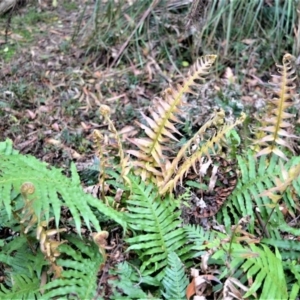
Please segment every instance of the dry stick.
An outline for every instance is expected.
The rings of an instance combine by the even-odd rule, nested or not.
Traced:
[[[110,67],[112,68],[118,61],[120,57],[128,45],[131,39],[136,32],[140,26],[145,20],[152,10],[158,4],[159,0],[153,0],[153,1],[149,7],[144,13],[142,17],[128,38],[122,46],[116,57],[114,59]]]

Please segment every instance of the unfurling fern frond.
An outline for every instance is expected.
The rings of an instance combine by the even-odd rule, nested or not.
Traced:
[[[56,225],[58,228],[62,206],[67,206],[73,216],[77,231],[80,232],[82,220],[84,220],[88,228],[93,225],[97,231],[100,231],[99,221],[93,212],[92,207],[96,208],[104,214],[126,227],[123,217],[120,213],[108,207],[98,200],[84,192],[81,186],[79,177],[74,164],[71,165],[71,179],[64,176],[61,169],[53,168],[49,168],[48,164],[41,162],[32,156],[24,156],[12,149],[12,142],[9,140],[0,144],[0,205],[5,207],[8,217],[11,218],[12,212],[12,195],[15,194],[14,198],[23,191],[20,190],[24,183],[29,182],[34,187],[35,191],[31,196],[32,207],[38,219],[43,214],[48,222],[50,216],[54,216]],[[19,207],[24,205],[19,203]]]
[[[162,282],[165,291],[163,292],[162,293],[166,299],[186,299],[185,292],[186,289],[188,284],[188,280],[183,267],[182,263],[176,254],[176,253],[173,252],[168,255],[168,266],[165,270],[165,276]]]
[[[140,149],[138,150],[127,150],[128,153],[138,158],[138,160],[132,163],[138,168],[138,171],[143,180],[149,179],[155,182],[161,182],[165,172],[168,159],[166,155],[164,155],[164,150],[169,149],[168,143],[177,140],[173,133],[180,134],[174,125],[174,123],[181,123],[175,115],[181,112],[180,109],[183,103],[183,97],[185,93],[193,93],[192,88],[198,85],[196,80],[203,79],[203,76],[207,75],[216,58],[216,55],[208,55],[199,59],[191,69],[181,86],[179,83],[176,88],[168,88],[164,93],[164,99],[157,99],[154,103],[154,107],[151,113],[152,118],[145,116],[144,117],[148,124],[149,125],[139,124],[147,136],[146,138],[139,138],[130,140]]]
[[[283,58],[283,66],[278,65],[280,76],[274,74],[273,77],[279,82],[274,85],[274,92],[275,96],[271,99],[268,100],[268,106],[267,111],[263,118],[262,125],[258,134],[259,140],[255,141],[262,148],[257,154],[257,156],[273,153],[286,160],[288,160],[286,156],[280,148],[280,147],[284,147],[293,152],[291,145],[289,144],[289,140],[297,138],[291,131],[293,126],[291,120],[295,116],[287,112],[287,109],[293,105],[293,97],[292,93],[295,88],[294,82],[296,78],[294,69],[292,65],[293,63],[293,56],[289,54],[285,54]]]
[[[74,237],[69,237],[69,244],[64,244],[59,247],[61,254],[61,258],[57,260],[57,265],[63,269],[60,278],[55,279],[51,282],[47,283],[43,288],[45,292],[42,299],[53,299],[57,297],[66,299],[71,295],[75,295],[77,299],[96,299],[97,291],[97,277],[100,267],[104,260],[102,256],[100,255],[98,247],[94,244],[79,239]]]
[[[176,208],[175,201],[169,196],[162,202],[159,196],[157,189],[151,184],[146,185],[143,181],[135,177],[131,177],[132,187],[132,194],[127,202],[127,206],[128,212],[127,216],[128,226],[133,232],[134,236],[126,239],[130,246],[127,250],[134,250],[139,254],[139,258],[142,260],[141,273],[144,276],[158,272],[157,279],[161,280],[163,276],[163,270],[167,263],[167,258],[169,253],[174,252],[181,258],[187,253],[191,256],[190,246],[185,245],[187,241],[185,232],[181,226],[180,213]]]

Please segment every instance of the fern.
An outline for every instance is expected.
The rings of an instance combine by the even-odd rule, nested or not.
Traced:
[[[300,189],[300,176],[292,176],[294,171],[299,165],[299,158],[294,158],[289,161],[285,165],[279,164],[280,159],[277,155],[272,155],[269,162],[265,155],[256,159],[251,151],[248,150],[247,157],[237,156],[238,163],[241,174],[237,184],[236,188],[227,200],[227,205],[221,209],[218,215],[220,222],[224,223],[226,228],[230,228],[231,224],[238,222],[240,216],[250,216],[250,232],[254,233],[254,224],[257,217],[255,211],[255,209],[265,223],[271,215],[267,229],[272,236],[277,235],[278,239],[278,229],[283,231],[292,232],[293,228],[287,225],[278,208],[278,199],[272,196],[273,192],[282,190],[282,195],[278,198],[283,200],[286,206],[292,215],[296,212],[297,206],[293,194],[299,195]],[[282,177],[285,172],[291,174],[289,179]],[[281,184],[284,180],[284,194]],[[295,234],[298,234],[294,229]]]
[[[216,55],[208,55],[198,60],[187,75],[182,85],[178,85],[177,88],[168,88],[164,93],[164,99],[159,99],[153,103],[154,108],[151,112],[152,118],[143,115],[149,126],[143,124],[139,124],[147,136],[146,138],[140,138],[131,140],[140,150],[130,150],[126,151],[139,159],[133,163],[138,169],[143,180],[151,178],[154,182],[158,183],[161,182],[166,170],[166,164],[167,156],[163,154],[164,150],[169,149],[168,143],[171,141],[177,141],[174,133],[180,134],[174,125],[174,123],[181,123],[176,116],[176,114],[180,113],[180,107],[183,103],[183,95],[186,93],[193,93],[192,87],[197,86],[196,80],[203,79],[202,77],[208,74],[209,71],[216,58]]]
[[[115,300],[124,299],[156,299],[151,296],[146,294],[141,287],[142,283],[148,282],[147,278],[141,276],[141,274],[134,268],[126,262],[118,264],[116,271],[112,270],[111,269],[110,274],[114,276],[118,276],[118,278],[107,281],[112,286],[113,290],[113,296],[110,297],[110,299],[117,299]],[[122,296],[125,294],[127,296]]]
[[[263,244],[263,249],[253,245],[250,245],[251,249],[259,255],[255,258],[249,258],[241,267],[247,274],[247,279],[254,279],[253,283],[248,292],[243,296],[246,298],[253,294],[261,288],[260,299],[288,299],[287,285],[286,284],[283,267],[282,260],[279,251],[275,248],[275,254],[267,247]]]
[[[54,215],[57,228],[60,219],[61,207],[66,205],[72,214],[78,232],[80,232],[81,224],[81,217],[89,229],[91,225],[93,225],[97,231],[100,231],[99,221],[93,212],[91,207],[94,207],[120,224],[124,227],[126,227],[123,216],[119,213],[108,207],[98,200],[84,193],[80,185],[80,181],[74,164],[71,165],[71,179],[64,176],[61,169],[51,168],[45,163],[43,163],[31,156],[24,156],[12,149],[12,142],[9,140],[0,144],[0,205],[5,207],[9,219],[12,214],[12,192],[19,193],[21,185],[27,182],[31,182],[35,188],[33,206],[35,213],[39,218],[43,213],[48,221],[50,215]]]
[[[268,196],[276,204],[280,199],[284,198],[285,202],[292,212],[295,207],[295,201],[292,197],[290,192],[290,188],[294,187],[295,194],[299,195],[300,189],[300,184],[299,186],[300,178],[300,161],[299,157],[293,157],[285,166],[281,164],[280,168],[281,170],[281,177],[274,176],[273,180],[277,184],[273,187],[263,192],[262,195]]]
[[[242,116],[232,124],[226,124],[221,127],[215,134],[212,138],[205,142],[204,144],[182,163],[176,172],[174,178],[168,180],[173,174],[169,172],[168,176],[165,177],[165,181],[159,186],[162,186],[160,193],[163,194],[167,192],[170,192],[177,187],[176,186],[179,181],[182,183],[182,181],[189,169],[193,167],[195,169],[196,162],[200,160],[200,158],[204,156],[208,156],[213,153],[218,149],[215,148],[221,148],[221,142],[225,137],[225,135],[231,131],[234,127],[244,122],[245,118],[245,114],[242,114]],[[170,170],[175,170],[175,167],[172,162]]]
[[[42,272],[42,268],[48,265],[43,256],[40,252],[35,255],[28,249],[28,242],[25,236],[22,236],[5,243],[1,248],[0,253],[0,262],[4,264],[6,268],[10,271],[5,273],[5,284],[0,285],[0,299],[30,299],[35,297],[39,298],[40,281],[39,279]]]
[[[209,120],[195,133],[193,137],[184,144],[178,152],[176,156],[172,161],[171,165],[167,167],[166,173],[164,177],[164,181],[161,185],[164,187],[166,183],[168,183],[174,174],[175,170],[177,170],[179,164],[181,160],[185,157],[192,146],[192,145],[196,143],[196,140],[203,136],[206,131],[211,127],[213,126],[217,126],[224,123],[225,113],[222,109],[221,111],[215,113],[215,115]],[[161,193],[163,193],[165,189],[161,189]]]
[[[300,244],[298,241],[294,240],[275,239],[269,238],[264,238],[263,240],[262,238],[262,243],[275,247],[279,249],[282,257],[284,260],[289,259],[298,259],[300,255]]]
[[[142,180],[135,177],[131,177],[132,185],[132,194],[130,198],[127,202],[128,206],[127,220],[129,229],[133,230],[134,236],[126,239],[130,246],[127,251],[132,250],[136,251],[142,261],[141,272],[143,276],[149,275],[155,272],[160,272],[156,275],[157,280],[161,280],[164,274],[163,270],[167,264],[167,258],[169,253],[174,252],[181,257],[185,254],[189,253],[190,258],[192,254],[189,247],[185,245],[187,241],[184,230],[181,226],[180,211],[176,209],[175,201],[169,196],[162,202],[159,196],[157,189],[151,184],[146,185]]]
[[[203,255],[206,251],[207,249],[211,249],[219,246],[222,238],[225,238],[225,234],[223,234],[219,232],[211,230],[210,231],[206,231],[203,227],[196,225],[189,225],[184,227],[184,230],[190,243],[192,244],[192,249],[195,250],[200,251],[195,253],[195,257]]]
[[[32,299],[40,299],[41,297],[39,290],[40,290],[40,282],[39,278],[35,276],[31,277],[27,276],[29,275],[21,274],[23,275],[17,275],[13,276],[12,281],[13,279],[13,285],[11,289],[6,288],[2,283],[0,286],[0,298],[4,300],[5,299],[11,300],[12,299],[25,299],[23,300]]]
[[[289,132],[292,128],[291,120],[289,120],[295,116],[287,112],[287,109],[293,105],[292,97],[292,93],[295,88],[294,82],[296,78],[293,66],[293,57],[289,54],[285,54],[282,60],[283,66],[278,65],[280,76],[272,75],[279,81],[278,86],[274,85],[274,90],[275,96],[271,99],[269,99],[269,108],[262,122],[261,132],[257,134],[260,138],[255,142],[263,147],[257,154],[257,156],[273,153],[286,160],[288,160],[286,156],[280,148],[280,147],[284,147],[288,149],[293,153],[294,152],[287,139],[294,139],[299,137]]]
[[[286,272],[287,275],[287,279],[289,284],[289,288],[290,292],[289,299],[299,299],[296,297],[298,297],[300,289],[300,268],[299,264],[297,260],[292,260],[294,261],[289,260],[284,262],[284,268]],[[290,276],[287,274],[291,273],[291,275]]]
[[[53,281],[46,284],[43,288],[46,291],[42,299],[52,299],[55,297],[67,297],[70,295],[76,295],[78,299],[91,299],[97,296],[97,276],[101,265],[104,261],[102,256],[100,255],[97,245],[86,242],[74,237],[68,237],[70,244],[64,244],[60,246],[61,258],[57,260],[57,265],[62,268],[61,278],[58,278]]]
[[[177,255],[173,252],[168,254],[168,266],[165,270],[165,276],[162,282],[165,292],[162,293],[166,299],[186,299],[185,292],[186,289],[188,284],[188,280],[186,275],[185,274],[183,266],[180,260]]]
[[[229,228],[233,222],[233,224],[238,222],[240,216],[250,216],[250,232],[253,232],[254,228],[254,221],[256,217],[253,208],[256,206],[263,219],[266,221],[272,210],[272,202],[268,197],[259,195],[269,188],[274,187],[274,176],[280,176],[281,171],[277,163],[279,159],[274,155],[268,164],[265,155],[257,161],[251,151],[249,151],[246,158],[239,156],[237,158],[239,166],[241,172],[241,176],[234,191],[227,201],[228,205],[222,208],[218,216],[223,219],[226,227]],[[234,216],[234,220],[230,220],[230,215]]]

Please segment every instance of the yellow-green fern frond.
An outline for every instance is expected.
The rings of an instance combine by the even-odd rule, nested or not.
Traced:
[[[231,124],[226,124],[221,127],[215,134],[215,135],[204,144],[189,157],[188,157],[178,169],[174,178],[169,180],[167,176],[167,180],[163,182],[160,186],[160,194],[164,194],[173,190],[176,186],[179,181],[182,182],[189,169],[192,168],[196,169],[196,163],[201,160],[202,156],[208,156],[212,153],[214,153],[216,149],[221,147],[221,143],[227,133],[235,127],[240,124],[244,122],[246,116],[243,112],[241,116],[235,123]]]
[[[99,110],[101,115],[103,116],[108,125],[108,128],[113,134],[117,144],[118,154],[120,161],[121,172],[121,176],[124,182],[128,183],[130,186],[130,183],[127,177],[128,174],[130,170],[129,157],[130,156],[125,156],[121,139],[119,134],[110,118],[110,108],[106,105],[101,105]],[[98,149],[101,148],[101,144],[100,147],[98,144]],[[100,155],[100,160],[102,160],[102,158]],[[100,183],[101,185],[101,181],[99,181]]]
[[[275,96],[271,99],[268,100],[269,108],[263,122],[258,135],[260,138],[256,143],[260,145],[261,149],[257,154],[257,156],[273,153],[286,160],[287,158],[280,148],[282,146],[293,152],[291,145],[289,143],[289,139],[293,139],[298,137],[291,133],[292,126],[291,119],[295,116],[287,112],[287,109],[293,105],[292,96],[293,91],[295,88],[294,82],[296,78],[294,69],[292,65],[293,63],[293,56],[287,53],[283,58],[283,66],[278,65],[280,75],[273,75],[274,79],[280,83],[275,84],[274,91]]]
[[[183,97],[185,93],[193,93],[192,88],[198,85],[196,80],[203,79],[203,76],[207,75],[216,58],[216,55],[208,55],[199,59],[187,75],[182,84],[178,84],[176,88],[168,88],[163,95],[163,99],[159,98],[154,101],[153,109],[150,112],[152,117],[143,116],[148,124],[149,125],[139,124],[147,136],[146,138],[139,138],[130,140],[140,149],[138,150],[129,150],[128,153],[138,158],[138,161],[133,163],[139,170],[143,180],[150,179],[158,182],[162,181],[168,161],[167,157],[164,153],[164,150],[168,150],[167,144],[172,141],[178,141],[174,135],[175,133],[179,134],[178,130],[175,128],[174,123],[181,123],[176,116],[176,114],[181,113],[180,108],[183,103]]]
[[[224,123],[225,111],[221,110],[218,112],[200,128],[192,138],[188,141],[185,144],[179,151],[176,157],[175,157],[170,165],[167,169],[166,172],[162,186],[164,185],[170,180],[178,166],[180,162],[187,153],[187,152],[196,141],[197,139],[206,133],[207,130],[212,126],[218,126],[223,124]]]

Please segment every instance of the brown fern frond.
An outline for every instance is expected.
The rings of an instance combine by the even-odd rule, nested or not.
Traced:
[[[138,161],[133,162],[134,165],[142,169],[138,171],[142,176],[142,180],[149,179],[159,182],[161,182],[165,173],[166,165],[169,165],[168,158],[163,151],[168,149],[167,143],[177,140],[174,134],[180,134],[173,124],[180,123],[179,119],[175,115],[181,113],[180,108],[183,104],[183,97],[185,93],[194,93],[192,88],[198,85],[196,80],[203,79],[203,76],[207,75],[216,58],[216,55],[207,55],[206,57],[200,58],[190,70],[182,84],[178,84],[176,88],[169,88],[163,93],[163,98],[155,99],[153,109],[150,111],[151,117],[143,116],[148,125],[140,124],[139,125],[144,131],[147,136],[146,138],[141,138],[131,139],[131,142],[137,146],[140,150],[127,150],[128,153],[138,158]]]
[[[174,178],[164,181],[160,186],[160,191],[159,189],[160,194],[164,194],[168,192],[172,192],[176,187],[179,181],[182,183],[183,179],[191,168],[196,169],[196,163],[200,161],[203,156],[208,156],[212,153],[215,153],[216,150],[222,146],[221,143],[224,139],[226,134],[235,127],[240,124],[243,123],[246,118],[246,114],[242,113],[241,117],[234,122],[236,123],[230,124],[226,124],[221,127],[221,129],[216,132],[214,136],[210,139],[189,157],[188,157],[178,169]]]
[[[283,66],[278,65],[279,70],[278,71],[280,75],[273,75],[273,77],[278,83],[274,87],[274,97],[268,100],[268,110],[258,134],[261,137],[255,143],[261,146],[261,150],[257,153],[256,157],[263,155],[273,153],[286,160],[288,159],[280,148],[284,147],[293,152],[293,150],[288,140],[297,138],[298,137],[291,133],[293,127],[291,119],[295,116],[286,111],[289,107],[293,106],[293,92],[295,88],[295,84],[294,82],[296,78],[293,66],[293,56],[289,54],[285,54],[283,58]]]

